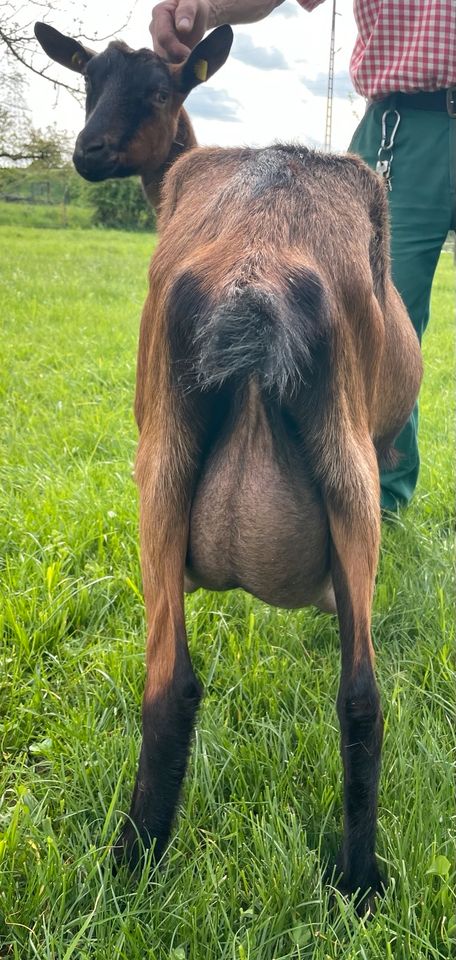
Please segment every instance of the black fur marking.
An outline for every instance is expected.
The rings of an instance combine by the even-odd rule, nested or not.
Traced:
[[[241,174],[244,184],[250,188],[252,197],[261,197],[264,192],[276,188],[284,188],[289,189],[293,180],[293,172],[288,161],[288,157],[285,152],[277,148],[269,148],[257,152],[241,169]]]
[[[355,632],[366,635],[366,642],[369,632],[369,625],[358,618],[355,626],[354,611],[344,570],[333,547],[331,567],[334,587],[337,600],[342,648],[342,674],[337,700],[337,709],[341,733],[341,750],[344,772],[344,842],[340,860],[342,875],[341,889],[349,893],[355,893],[359,888],[362,900],[369,888],[379,891],[383,882],[378,869],[375,854],[378,790],[383,732],[383,720],[379,694],[372,665],[368,655],[359,662],[355,662],[353,656],[353,639]]]
[[[129,816],[121,835],[114,848],[115,857],[120,862],[126,858],[133,869],[141,862],[143,851],[154,844],[153,857],[156,862],[160,859],[167,845],[172,827],[182,783],[185,775],[195,719],[202,693],[201,687],[193,672],[188,654],[181,649],[172,683],[162,695],[143,704],[143,736],[137,778],[133,794]]]
[[[179,275],[172,287],[167,306],[168,324],[168,337],[172,366],[171,370],[174,383],[182,386],[186,389],[195,385],[195,379],[191,372],[196,362],[195,332],[201,316],[209,310],[209,298],[202,290],[199,280],[191,270],[187,270]]]
[[[338,699],[338,712],[341,729],[341,749],[344,766],[344,783],[345,829],[343,859],[343,884],[352,893],[359,888],[364,892],[372,883],[372,877],[375,872],[379,878],[375,858],[375,845],[377,810],[377,797],[383,729],[383,721],[378,692],[372,672],[362,670],[348,688],[341,687]]]
[[[201,389],[205,390],[220,386],[229,381],[240,383],[251,377],[255,377],[261,389],[280,402],[295,397],[303,383],[309,385],[314,377],[316,356],[327,347],[330,334],[330,322],[329,307],[324,288],[319,276],[312,270],[304,268],[298,272],[291,272],[287,275],[285,292],[269,290],[263,285],[234,286],[221,304],[194,314],[196,356],[194,360],[194,375]]]
[[[145,49],[133,51],[124,43],[117,41],[109,44],[107,50],[93,57],[86,66],[85,74],[96,101],[104,89],[106,83],[111,77],[115,77],[123,98],[131,105],[132,101],[147,101],[148,96],[160,89],[169,92],[171,88],[171,75],[165,63],[154,53]],[[92,100],[88,106],[94,107]]]
[[[341,684],[337,704],[341,733],[341,750],[344,768],[344,798],[345,820],[344,845],[342,856],[344,887],[352,893],[359,889],[364,892],[372,883],[372,875],[376,872],[375,847],[378,785],[380,773],[383,720],[378,691],[371,669],[361,667],[360,672],[348,686]]]

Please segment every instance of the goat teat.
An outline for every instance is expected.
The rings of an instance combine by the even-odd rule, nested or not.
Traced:
[[[44,23],[37,22],[34,33],[43,49],[51,59],[73,71],[83,74],[86,86],[86,124],[77,139],[73,159],[77,171],[87,180],[98,181],[113,177],[142,176],[146,181],[168,161],[180,122],[183,118],[182,104],[192,89],[212,76],[227,59],[233,39],[232,28],[226,25],[217,28],[198,44],[184,63],[177,65],[169,64],[149,49],[134,50],[121,41],[112,41],[105,50],[98,53]],[[190,123],[186,117],[187,134],[185,147],[196,143]]]

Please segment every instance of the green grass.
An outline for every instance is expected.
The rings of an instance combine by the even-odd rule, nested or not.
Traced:
[[[123,872],[113,877],[108,849],[129,804],[140,737],[144,629],[137,542],[137,498],[131,475],[136,439],[132,412],[137,332],[152,240],[143,235],[73,231],[60,232],[1,227],[2,250],[1,478],[2,602],[0,873],[0,956],[22,960],[293,960],[442,960],[450,956],[454,904],[447,866],[454,859],[450,823],[454,808],[451,762],[454,693],[451,656],[454,633],[453,538],[453,266],[449,253],[442,256],[434,289],[433,316],[425,344],[426,375],[422,393],[421,444],[423,463],[419,489],[410,510],[385,528],[374,615],[378,672],[386,720],[378,848],[391,882],[377,918],[367,925],[355,918],[351,905],[339,900],[331,906],[321,879],[325,859],[336,851],[341,831],[341,769],[335,701],[339,670],[339,641],[335,620],[309,610],[296,613],[273,610],[243,594],[195,594],[186,601],[192,659],[206,689],[179,820],[163,872],[132,881]]]
[[[92,226],[93,209],[89,207],[83,207],[72,204],[65,207],[61,204],[45,204],[15,203],[0,201],[0,226],[22,227],[47,228],[59,229],[64,228],[88,228]]]

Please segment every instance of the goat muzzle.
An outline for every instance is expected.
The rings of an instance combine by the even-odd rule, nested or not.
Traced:
[[[77,139],[73,157],[73,162],[77,171],[81,176],[90,181],[99,181],[114,176],[118,163],[118,154],[111,143],[105,138],[101,137],[85,142],[81,135]]]

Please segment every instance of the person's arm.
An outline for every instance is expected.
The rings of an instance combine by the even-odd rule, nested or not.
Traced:
[[[274,9],[281,4],[284,0],[164,0],[153,8],[150,29],[153,41],[154,50],[166,59],[176,62],[181,61],[187,57],[190,51],[202,38],[207,30],[225,23],[233,24],[250,23],[263,19]]]

